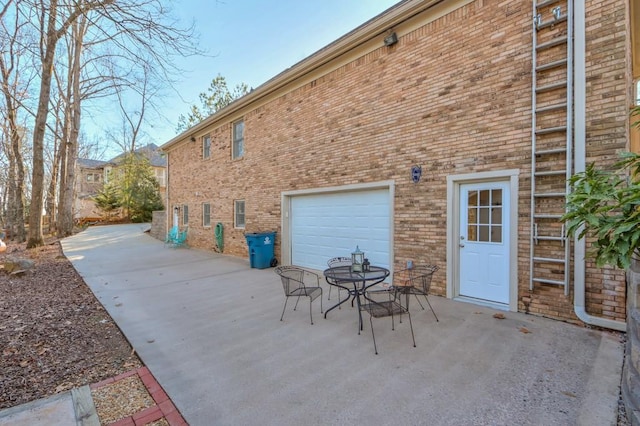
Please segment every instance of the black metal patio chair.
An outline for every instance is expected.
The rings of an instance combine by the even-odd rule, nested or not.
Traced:
[[[281,277],[283,288],[285,295],[285,301],[281,317],[282,322],[289,297],[296,297],[296,303],[294,307],[294,312],[301,297],[310,297],[310,312],[311,324],[313,324],[312,311],[312,302],[320,295],[321,313],[323,312],[322,305],[322,288],[320,285],[320,278],[317,274],[299,267],[293,266],[280,266],[275,268],[275,272]]]
[[[349,266],[353,263],[352,262],[351,258],[345,257],[335,257],[328,260],[326,264],[330,267],[329,268],[341,266]],[[328,300],[330,300],[331,293],[332,289],[332,285],[329,286],[328,296]],[[340,300],[340,296],[341,290],[338,286],[338,297]],[[335,283],[338,284],[340,283]]]
[[[416,347],[415,337],[412,325],[411,316],[407,308],[402,305],[394,295],[393,291],[366,291],[364,301],[361,305],[361,311],[369,312],[369,315],[375,354],[378,355],[373,323],[373,318],[391,317],[392,330],[395,330],[395,316],[399,317],[402,323],[402,315],[407,315],[409,318],[409,322],[413,344],[413,347]]]
[[[396,275],[394,286],[395,291],[398,296],[405,294],[405,308],[409,310],[409,301],[410,295],[414,295],[419,304],[423,310],[425,309],[418,296],[423,295],[437,322],[439,322],[438,318],[432,306],[429,301],[428,297],[430,290],[433,274],[440,268],[435,265],[422,265],[400,271]]]

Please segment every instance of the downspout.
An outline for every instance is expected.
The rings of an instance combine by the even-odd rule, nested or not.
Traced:
[[[586,30],[585,19],[586,13],[584,0],[575,0],[574,5],[574,112],[575,116],[574,145],[574,163],[575,173],[585,172],[586,164]],[[578,318],[587,324],[619,331],[626,331],[626,322],[617,321],[593,316],[587,313],[585,308],[586,246],[586,238],[579,239],[576,237],[574,244],[574,310]],[[580,234],[579,230],[576,235]]]
[[[166,213],[165,224],[165,235],[169,235],[168,234],[170,228],[169,224],[170,216],[173,221],[173,208],[171,207],[170,198],[169,200],[170,192],[169,190],[170,186],[170,158],[169,160],[170,153],[166,152],[166,168],[165,191],[165,204],[166,202],[165,209]]]

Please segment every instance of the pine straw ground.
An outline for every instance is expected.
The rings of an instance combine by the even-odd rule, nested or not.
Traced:
[[[141,362],[124,336],[82,279],[64,256],[57,240],[50,238],[45,246],[26,251],[26,245],[7,242],[7,251],[0,255],[0,409],[14,406],[87,384],[95,383],[142,366]],[[11,275],[2,269],[6,258],[32,259],[36,264],[33,268],[21,274]]]

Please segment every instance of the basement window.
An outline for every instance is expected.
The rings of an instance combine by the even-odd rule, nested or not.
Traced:
[[[210,227],[211,225],[211,207],[209,203],[203,203],[203,227]]]
[[[184,226],[188,225],[189,221],[189,219],[188,204],[187,206],[186,204],[182,206],[182,218],[183,226]]]
[[[245,200],[236,200],[234,203],[234,227],[239,228],[245,228]]]

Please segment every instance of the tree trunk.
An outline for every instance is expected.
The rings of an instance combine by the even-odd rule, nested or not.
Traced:
[[[51,0],[50,5],[46,33],[41,36],[45,41],[42,62],[42,71],[40,89],[33,139],[33,159],[31,199],[29,215],[29,233],[27,243],[27,248],[33,248],[44,244],[42,228],[42,215],[44,191],[44,138],[46,127],[46,122],[49,110],[49,104],[56,45],[60,37],[55,28],[57,15],[57,0]]]
[[[56,135],[54,143],[53,162],[49,186],[47,191],[46,204],[46,209],[49,220],[49,233],[55,232],[57,225],[57,213],[56,190],[59,180],[60,167],[61,147],[62,142],[58,136]],[[56,120],[57,124],[60,121],[58,116]],[[56,128],[60,127],[56,124]]]
[[[9,162],[7,189],[8,206],[5,225],[8,229],[9,237],[22,243],[25,239],[24,208],[23,192],[25,175],[22,154],[22,139],[24,135],[24,130],[18,126],[17,122],[16,101],[14,97],[16,88],[10,83],[13,64],[8,66],[3,57],[0,57],[0,70],[2,79],[0,83],[5,101],[5,118],[8,125],[9,142],[6,152]]]
[[[6,218],[6,226],[8,230],[9,238],[18,242],[25,242],[24,203],[23,195],[24,181],[24,167],[22,155],[22,130],[16,125],[16,116],[11,97],[8,93],[4,93],[7,104],[7,109],[6,113],[9,130],[10,145],[7,153],[9,161],[8,180],[8,206]]]
[[[87,19],[83,14],[72,26],[73,56],[69,70],[69,95],[69,119],[65,118],[69,132],[66,147],[66,156],[65,175],[61,186],[60,217],[58,235],[62,237],[71,235],[73,231],[73,203],[75,192],[75,168],[78,152],[78,142],[81,112],[81,89],[80,85],[81,73],[81,55],[84,37],[87,27]]]
[[[12,199],[9,200],[10,209],[13,210],[12,223],[10,227],[10,231],[13,239],[19,242],[24,242],[26,238],[24,204],[24,181],[25,177],[24,166],[22,155],[22,144],[23,132],[16,126],[14,121],[11,131],[12,146],[14,163],[13,167],[15,170],[15,180],[13,184],[13,190]]]
[[[68,149],[66,141],[68,137],[68,107],[65,107],[65,109],[62,134],[60,146],[60,169],[59,173],[60,177],[59,182],[59,196],[58,213],[56,227],[58,237],[62,229],[64,229],[67,211],[64,205],[65,193],[66,189],[65,180],[67,176],[67,153]]]

